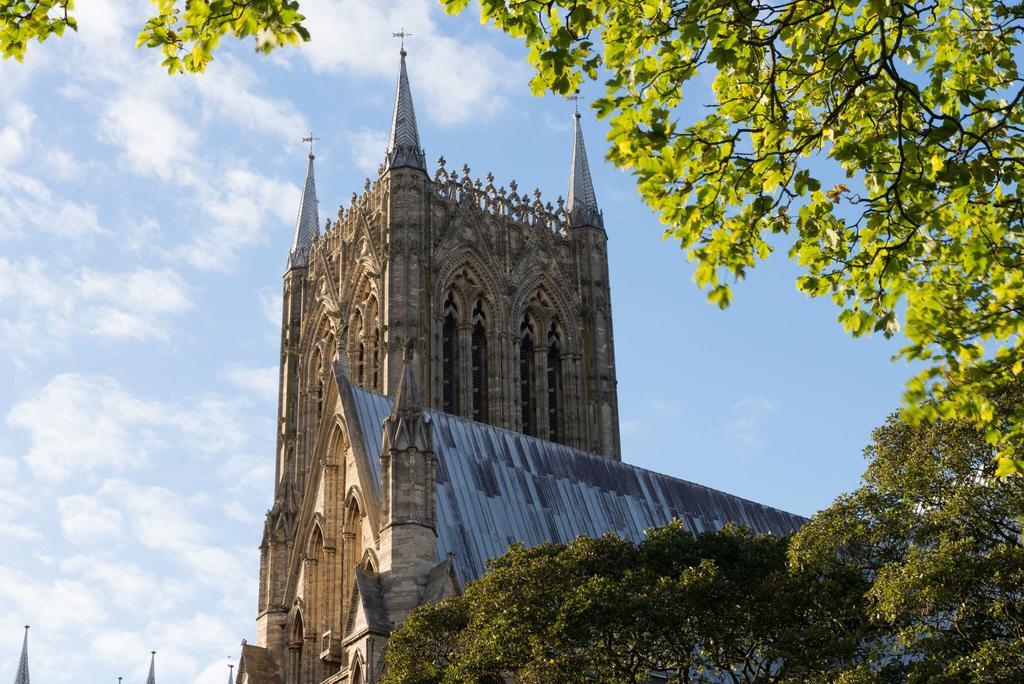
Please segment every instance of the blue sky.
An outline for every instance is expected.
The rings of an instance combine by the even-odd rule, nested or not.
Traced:
[[[78,11],[81,33],[31,47],[25,63],[0,63],[0,563],[0,677],[14,675],[23,624],[31,623],[32,676],[39,682],[144,681],[150,649],[157,649],[158,682],[222,682],[241,638],[254,637],[257,557],[263,513],[271,502],[281,277],[306,167],[302,137],[311,127],[319,137],[316,166],[321,218],[332,216],[382,161],[399,57],[391,31],[408,30],[409,69],[422,139],[430,165],[442,153],[452,167],[541,190],[552,201],[567,190],[572,106],[558,99],[530,97],[523,50],[516,42],[479,25],[474,16],[447,18],[433,0],[402,0],[394,3],[302,0],[314,41],[308,46],[256,57],[249,45],[228,45],[204,76],[168,78],[158,66],[160,55],[133,50],[134,36],[150,6],[143,0],[85,0]],[[870,430],[897,406],[907,367],[890,363],[897,341],[848,339],[835,321],[836,309],[797,293],[794,269],[781,252],[737,287],[735,305],[722,313],[691,284],[692,268],[637,197],[632,179],[604,162],[604,126],[584,111],[584,125],[598,198],[608,231],[624,460],[807,515],[858,483]]]

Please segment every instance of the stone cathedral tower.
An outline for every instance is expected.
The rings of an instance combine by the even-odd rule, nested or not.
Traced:
[[[572,142],[568,199],[544,203],[539,191],[521,194],[515,182],[496,188],[491,174],[483,181],[447,169],[443,157],[431,177],[421,145],[403,48],[389,141],[378,176],[320,229],[312,152],[284,278],[275,494],[261,540],[257,644],[243,644],[237,677],[238,684],[364,684],[377,681],[388,636],[416,606],[457,593],[512,542],[568,541],[579,534],[616,533],[638,539],[645,529],[680,516],[697,532],[735,520],[760,531],[787,532],[800,520],[789,514],[621,463],[606,233],[591,179],[578,113]]]

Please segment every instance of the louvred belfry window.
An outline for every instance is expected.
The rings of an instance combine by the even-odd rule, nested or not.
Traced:
[[[529,322],[524,320],[521,328],[520,351],[520,390],[522,430],[526,434],[536,436],[536,405],[534,383],[535,366],[534,357],[533,328]]]
[[[447,413],[456,414],[458,409],[458,384],[457,371],[458,365],[457,316],[457,307],[451,295],[449,295],[445,308],[445,316],[442,331],[442,408]]]
[[[474,324],[472,331],[471,349],[472,357],[472,400],[473,420],[480,422],[488,422],[488,388],[487,347],[486,318],[481,301],[479,299],[473,312]]]
[[[549,441],[560,442],[562,438],[561,422],[562,386],[561,357],[561,342],[556,325],[552,324],[548,337],[547,372],[547,405],[549,424]]]

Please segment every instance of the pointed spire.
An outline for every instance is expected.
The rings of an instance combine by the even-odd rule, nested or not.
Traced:
[[[400,71],[389,141],[386,153],[385,170],[407,167],[419,169],[426,173],[425,154],[421,147],[406,66],[406,53],[404,46],[400,51]]]
[[[234,684],[233,670],[234,666],[233,664],[228,665],[229,669],[228,684]]]
[[[151,651],[151,662],[147,679],[145,684],[156,684],[155,675],[155,651]]]
[[[308,138],[304,138],[303,142],[310,142],[310,152],[308,156],[308,167],[292,244],[289,252],[288,265],[288,270],[307,266],[308,262],[310,245],[319,234],[319,220],[314,175],[314,161],[315,157],[312,151],[312,143],[314,139],[312,133]]]
[[[28,656],[28,643],[27,641],[29,626],[26,624],[23,642],[23,646],[20,658],[18,669],[14,679],[14,684],[30,684]]]
[[[598,207],[591,176],[580,122],[581,116],[577,110],[575,116],[574,139],[569,181],[567,208],[570,225],[574,227],[589,226],[604,229],[603,217]]]
[[[384,451],[391,450],[403,451],[411,448],[423,452],[432,452],[432,438],[429,418],[424,414],[416,380],[415,345],[413,339],[406,342],[403,358],[402,378],[393,404],[391,413],[385,421],[384,430]]]

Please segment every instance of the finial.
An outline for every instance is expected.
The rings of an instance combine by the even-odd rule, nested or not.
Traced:
[[[404,48],[404,41],[405,37],[411,37],[413,34],[405,32],[404,27],[402,27],[399,32],[391,34],[396,38],[400,38],[401,42],[400,45],[400,53],[403,58],[407,54]]]
[[[301,140],[302,142],[309,143],[310,148],[308,158],[310,159],[314,159],[313,148],[313,143],[320,140],[320,137],[315,137],[311,131],[308,137],[303,137]]]
[[[568,96],[566,99],[574,102],[575,108],[575,116],[578,120],[580,118],[579,103],[582,97],[578,88],[573,95]]]
[[[439,167],[443,169],[445,167],[446,161],[446,160],[443,155],[438,158],[438,163]]]

